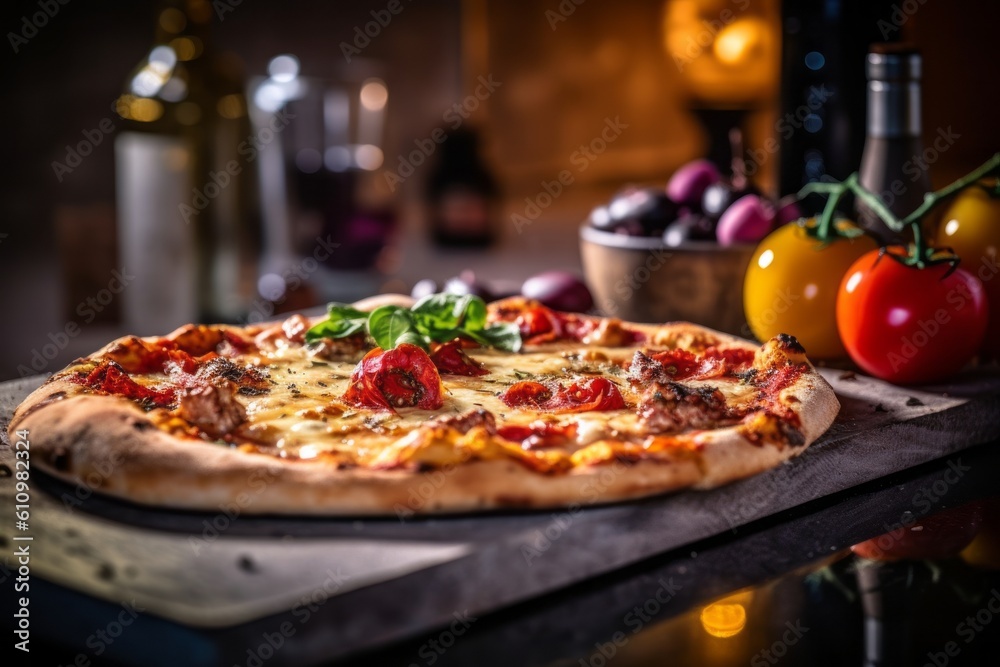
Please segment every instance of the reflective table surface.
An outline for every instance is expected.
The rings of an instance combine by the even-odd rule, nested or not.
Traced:
[[[478,618],[456,609],[454,622],[436,632],[337,664],[344,665],[536,665],[601,667],[605,665],[933,665],[999,665],[1000,631],[1000,445],[997,441],[798,508],[541,599]]]

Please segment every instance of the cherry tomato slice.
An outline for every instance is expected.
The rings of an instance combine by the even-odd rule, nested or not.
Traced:
[[[349,386],[343,397],[344,401],[355,406],[389,410],[405,407],[415,407],[427,410],[438,410],[443,404],[441,380],[432,360],[422,348],[411,344],[403,343],[388,352],[378,347],[370,351],[359,363],[352,374]]]

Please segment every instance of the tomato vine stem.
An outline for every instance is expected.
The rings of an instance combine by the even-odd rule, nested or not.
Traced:
[[[982,165],[965,176],[937,191],[925,194],[923,203],[901,221],[903,225],[910,225],[921,220],[929,211],[942,201],[975,184],[981,179],[996,171],[1000,165],[1000,153],[996,153]]]
[[[824,243],[830,243],[841,237],[850,238],[861,232],[855,228],[841,228],[834,224],[836,209],[842,199],[849,193],[881,219],[889,229],[899,233],[909,227],[913,235],[913,240],[905,254],[887,253],[894,259],[908,266],[922,269],[936,264],[950,263],[953,271],[960,259],[954,253],[931,247],[927,244],[921,223],[928,213],[940,203],[967,188],[975,185],[983,178],[992,174],[1000,175],[1000,153],[996,153],[979,167],[968,174],[939,190],[925,194],[922,203],[910,213],[901,219],[891,212],[878,195],[865,188],[859,181],[858,173],[854,172],[841,182],[830,181],[810,183],[801,188],[797,195],[800,200],[811,194],[827,195],[828,199],[816,225],[812,228],[807,228],[808,233]]]

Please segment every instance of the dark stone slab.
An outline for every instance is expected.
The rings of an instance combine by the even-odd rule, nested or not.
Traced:
[[[804,504],[997,438],[1000,433],[1000,378],[989,373],[970,376],[954,386],[918,389],[898,388],[859,375],[852,378],[839,371],[823,371],[841,397],[842,413],[828,433],[798,458],[767,473],[713,491],[680,493],[626,504],[585,508],[577,512],[506,513],[486,516],[364,520],[240,516],[238,508],[222,508],[215,514],[151,510],[89,494],[88,488],[65,485],[32,470],[32,574],[53,584],[46,591],[72,590],[111,604],[133,603],[186,640],[171,651],[147,657],[145,664],[177,664],[179,650],[188,665],[245,662],[245,647],[257,645],[286,622],[292,632],[270,664],[309,664],[416,635],[452,622],[455,613],[485,614],[744,526]],[[6,414],[34,386],[31,380],[0,384],[0,403]],[[0,477],[0,507],[12,507],[13,483]],[[69,632],[70,623],[41,629],[56,638]],[[13,522],[3,520],[1,536],[8,546]],[[10,465],[12,451],[0,451],[0,461]],[[74,619],[87,628],[89,619]]]

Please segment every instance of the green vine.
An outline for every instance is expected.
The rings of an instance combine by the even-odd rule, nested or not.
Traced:
[[[906,265],[921,269],[937,264],[948,263],[955,267],[960,259],[948,249],[937,249],[928,245],[921,224],[930,211],[943,201],[970,187],[977,185],[980,180],[992,174],[998,174],[996,187],[987,188],[992,196],[1000,196],[1000,153],[997,153],[978,168],[947,186],[937,191],[926,193],[921,204],[901,220],[889,210],[878,195],[866,189],[859,183],[857,171],[842,182],[819,182],[806,184],[797,195],[800,200],[811,194],[827,195],[828,199],[816,225],[807,229],[807,233],[824,243],[829,243],[841,238],[850,238],[865,233],[858,227],[835,225],[836,207],[846,195],[851,194],[882,220],[890,230],[900,233],[909,227],[913,235],[913,241],[904,253],[887,252],[886,248],[881,249],[882,254],[887,254]]]

